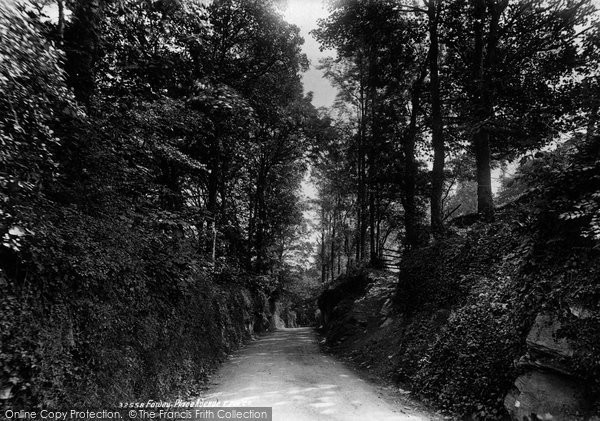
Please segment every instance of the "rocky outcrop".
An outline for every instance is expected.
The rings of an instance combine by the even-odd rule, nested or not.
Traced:
[[[336,314],[340,313],[339,309],[355,299],[364,295],[369,284],[368,275],[364,272],[360,272],[349,275],[346,275],[339,278],[332,284],[319,296],[317,304],[320,311],[320,323],[325,329],[329,328],[332,322],[336,322]]]
[[[270,320],[271,330],[285,328],[294,328],[299,327],[298,319],[296,311],[293,310],[295,302],[290,297],[284,294],[276,294],[270,298],[269,303],[271,314]]]
[[[271,329],[272,324],[271,321],[271,316],[269,299],[265,292],[259,290],[254,299],[253,316],[248,326],[249,330],[249,333],[258,333],[265,332]]]
[[[550,372],[531,371],[517,378],[515,383],[516,391],[506,396],[505,404],[513,419],[518,420],[554,420],[554,421],[583,419],[583,415],[588,408],[585,398],[585,392],[581,384],[574,379],[563,375]]]
[[[555,421],[570,420],[583,420],[591,404],[586,396],[586,386],[570,369],[571,361],[575,354],[573,346],[566,338],[560,336],[559,332],[562,326],[557,318],[549,314],[542,313],[538,315],[526,339],[528,353],[518,361],[518,365],[526,371],[516,379],[514,388],[505,398],[505,406],[513,420],[551,420]]]
[[[297,322],[297,314],[292,310],[288,310],[285,315],[285,319],[284,321],[286,325],[286,327],[291,328],[296,328],[298,327]]]
[[[328,343],[336,345],[342,342],[357,332],[376,330],[380,326],[389,322],[392,311],[392,297],[395,291],[398,280],[397,275],[383,271],[371,270],[353,274],[340,279],[328,289],[323,292],[318,301],[322,326],[326,333]]]
[[[559,331],[562,327],[562,324],[552,316],[548,314],[539,314],[536,318],[535,322],[528,335],[526,341],[529,350],[552,356],[569,358],[573,357],[574,352],[572,347],[566,338],[559,336]]]
[[[320,326],[320,322],[316,316],[317,304],[316,297],[309,297],[309,298],[294,302],[291,308],[296,315],[296,322],[297,326],[301,327],[314,326]]]

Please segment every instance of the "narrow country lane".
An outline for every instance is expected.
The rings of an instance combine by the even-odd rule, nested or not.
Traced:
[[[323,354],[318,347],[316,336],[311,327],[281,330],[260,339],[241,350],[228,360],[214,378],[214,382],[204,399],[225,402],[229,406],[273,406],[273,421],[361,420],[386,421],[417,420],[429,420],[438,418],[420,411],[407,399],[392,395],[386,390],[361,379],[356,373],[334,358]]]

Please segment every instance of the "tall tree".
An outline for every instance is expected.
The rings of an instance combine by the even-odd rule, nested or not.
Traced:
[[[104,10],[105,4],[104,0],[91,0],[89,1],[76,1],[72,6],[73,17],[66,29],[64,35],[64,46],[67,58],[65,68],[67,72],[69,85],[73,87],[76,98],[88,107],[96,90],[96,69],[100,56],[101,41],[100,30],[104,17]]]
[[[449,63],[455,79],[463,89],[468,103],[460,116],[469,121],[472,149],[476,159],[478,190],[478,212],[485,218],[493,218],[494,210],[491,177],[492,159],[506,156],[508,151],[521,151],[541,144],[556,130],[560,115],[566,111],[558,105],[561,78],[568,78],[575,64],[576,39],[580,37],[591,9],[590,2],[569,0],[554,2],[539,0],[518,1],[500,0],[470,0],[450,3],[444,24],[446,28]]]
[[[445,144],[443,136],[443,120],[441,98],[439,63],[440,58],[439,23],[441,16],[442,0],[429,0],[427,3],[427,9],[429,40],[429,65],[430,85],[431,107],[431,129],[432,145],[434,153],[433,161],[431,197],[431,224],[433,233],[438,236],[443,233],[443,209],[442,198],[444,182]]]
[[[374,264],[381,251],[378,247],[378,220],[383,213],[380,198],[388,188],[383,180],[390,179],[403,185],[403,201],[406,208],[405,219],[407,228],[406,243],[415,246],[421,236],[417,234],[418,215],[415,197],[418,166],[416,160],[416,146],[420,131],[422,95],[425,91],[425,80],[427,64],[421,45],[424,35],[417,29],[422,25],[417,18],[405,16],[392,1],[379,2],[353,0],[336,2],[328,19],[321,22],[315,34],[324,46],[337,48],[339,58],[326,62],[327,74],[341,90],[340,99],[355,105],[357,112],[357,166],[358,172],[357,195],[358,242],[357,257],[366,258],[363,246],[367,227],[369,235],[369,260]],[[382,172],[388,161],[400,158],[393,174],[401,173],[400,177]],[[412,102],[414,106],[410,105],[411,92],[416,92]],[[395,144],[397,148],[387,149]]]

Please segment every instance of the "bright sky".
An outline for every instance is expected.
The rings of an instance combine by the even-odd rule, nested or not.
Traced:
[[[317,20],[326,17],[328,13],[324,4],[324,0],[287,0],[287,5],[284,11],[284,16],[287,21],[298,26],[301,31],[301,35],[305,40],[303,47],[303,51],[307,56],[310,61],[310,68],[303,76],[303,80],[305,92],[311,91],[314,93],[313,104],[317,107],[332,105],[336,95],[336,91],[324,77],[322,72],[316,69],[319,63],[319,59],[328,56],[334,56],[335,52],[331,50],[321,52],[319,49],[319,43],[308,33],[312,30],[317,28]]]
[[[314,94],[312,103],[317,107],[328,107],[333,104],[337,92],[324,76],[322,71],[318,70],[319,59],[329,56],[335,56],[335,52],[331,50],[320,52],[319,43],[308,33],[312,30],[317,28],[317,20],[326,17],[328,13],[324,5],[324,0],[287,0],[287,5],[284,11],[284,16],[287,21],[298,26],[305,41],[303,51],[307,56],[310,62],[310,68],[303,76],[304,92],[312,91]],[[304,216],[311,224],[311,240],[316,247],[319,234],[316,224],[319,218],[318,213],[312,209],[304,212]],[[316,188],[307,173],[304,178],[301,189],[304,196],[308,199],[317,199],[317,193]],[[311,257],[310,262],[314,263],[314,257]]]

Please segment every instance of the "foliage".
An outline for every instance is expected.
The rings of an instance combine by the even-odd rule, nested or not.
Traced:
[[[515,198],[499,209],[494,223],[476,221],[465,227],[465,219],[451,226],[447,239],[406,254],[402,262],[394,301],[398,312],[376,328],[366,329],[351,316],[366,313],[376,320],[383,307],[363,308],[366,298],[363,290],[350,290],[365,276],[353,274],[321,295],[319,307],[330,315],[327,337],[345,355],[384,376],[388,376],[455,417],[482,420],[505,419],[504,398],[523,369],[516,363],[527,351],[526,338],[538,313],[554,314],[563,325],[557,336],[568,338],[575,352],[573,358],[561,363],[589,389],[592,403],[600,386],[598,382],[600,333],[598,241],[588,235],[595,212],[590,212],[579,218],[563,217],[576,204],[597,190],[598,139],[586,140],[578,135],[553,151],[544,153],[522,163],[512,184],[505,184],[504,197]]]
[[[312,32],[323,46],[336,49],[338,57],[323,59],[321,66],[326,76],[339,91],[336,106],[338,114],[334,125],[337,129],[336,139],[322,144],[322,151],[315,164],[323,186],[320,192],[325,217],[322,221],[322,230],[334,235],[329,252],[322,247],[321,260],[325,262],[325,254],[344,256],[348,267],[365,264],[377,266],[389,259],[388,251],[397,251],[403,242],[408,248],[416,245],[423,214],[420,197],[426,193],[423,169],[416,159],[416,143],[422,144],[421,131],[417,124],[421,106],[412,106],[411,97],[422,97],[415,93],[423,83],[425,76],[421,70],[426,54],[424,45],[423,22],[404,15],[394,2],[341,1],[331,3],[331,15],[319,22],[319,28]]]
[[[448,216],[458,216],[476,213],[477,209],[476,197],[477,187],[477,182],[470,180],[462,180],[464,181],[459,181],[456,187],[456,191],[450,196],[445,204],[446,210]]]
[[[413,2],[349,0],[331,2],[331,13],[314,33],[324,47],[335,47],[339,55],[321,65],[340,92],[335,112],[316,111],[302,89],[300,73],[308,68],[299,28],[284,21],[274,1],[60,0],[57,21],[44,16],[48,1],[3,6],[0,12],[0,206],[0,398],[3,405],[56,407],[77,404],[97,405],[127,399],[166,396],[184,384],[191,389],[226,352],[239,344],[254,321],[256,330],[269,328],[269,302],[285,297],[302,302],[303,317],[310,320],[307,289],[314,288],[315,274],[301,263],[308,258],[306,206],[298,192],[310,166],[319,192],[321,249],[317,260],[324,280],[367,262],[376,267],[404,251],[396,302],[408,322],[396,371],[417,389],[451,411],[484,419],[502,417],[500,399],[516,373],[510,362],[522,352],[523,337],[535,313],[543,309],[562,316],[565,335],[580,345],[574,369],[596,391],[599,386],[598,247],[600,239],[600,210],[598,116],[598,27],[590,1],[428,1],[426,11]],[[487,189],[491,206],[490,159],[509,158],[543,148],[504,183],[497,223],[478,223],[466,229],[457,225],[428,246],[424,199],[440,189],[440,176],[454,176],[459,183],[478,177],[477,196]],[[426,171],[431,152],[443,161],[445,146],[455,158],[446,174]],[[473,203],[475,192],[460,184],[448,205]],[[440,333],[428,317],[440,309],[452,312]],[[441,133],[442,149],[428,141]],[[580,133],[564,142],[567,129]],[[464,154],[476,151],[473,162]]]
[[[337,134],[345,151],[345,173],[352,178],[355,198],[343,210],[352,210],[357,260],[367,260],[363,247],[368,236],[370,250],[380,256],[375,225],[394,225],[389,218],[402,216],[405,231],[399,231],[405,250],[427,243],[427,229],[420,230],[424,213],[421,209],[422,196],[430,196],[433,235],[438,238],[444,233],[443,222],[453,212],[468,215],[474,202],[479,214],[493,218],[491,169],[501,162],[550,144],[568,129],[589,126],[592,133],[597,123],[598,102],[594,99],[598,74],[598,16],[591,1],[459,1],[403,2],[345,0],[330,2],[330,13],[313,33],[324,48],[336,48],[338,57],[325,59],[320,66],[339,92],[337,104],[342,122],[350,119],[352,136]],[[452,171],[444,171],[444,162],[449,154],[469,164],[462,173],[471,172],[478,188],[460,192],[464,197],[445,200],[443,190],[453,190]],[[432,171],[424,171],[415,160],[419,155],[434,163]],[[386,206],[403,208],[403,214],[385,215]]]
[[[430,398],[449,411],[478,419],[501,419],[503,415],[503,400],[517,373],[512,362],[524,355],[524,340],[537,312],[544,311],[558,315],[565,326],[563,335],[569,337],[578,351],[571,367],[594,391],[598,388],[597,380],[598,362],[596,357],[598,336],[598,286],[597,240],[589,236],[595,213],[594,209],[580,218],[566,218],[567,210],[597,191],[597,139],[590,142],[573,139],[552,152],[541,154],[535,159],[523,163],[512,185],[504,190],[507,197],[515,196],[514,189],[518,192],[519,200],[504,207],[499,213],[498,222],[491,224],[477,224],[466,230],[466,238],[449,239],[449,244],[441,244],[434,254],[427,250],[418,251],[403,263],[397,299],[404,311],[412,310],[415,315],[409,331],[401,341],[406,347],[398,369],[417,391]],[[421,334],[433,335],[432,326],[427,324],[427,314],[440,307],[452,309],[448,322],[433,342],[420,341]]]
[[[58,21],[45,19],[45,3],[0,9],[0,203],[0,289],[0,405],[16,408],[111,405],[118,401],[170,397],[175,393],[192,393],[224,355],[253,333],[270,328],[269,298],[293,278],[285,257],[301,234],[303,219],[299,185],[306,168],[304,160],[319,120],[309,98],[302,95],[299,73],[306,67],[298,29],[283,20],[271,2],[214,1],[209,6],[196,2],[166,1],[86,1],[65,1]],[[231,31],[241,23],[253,30]]]
[[[41,194],[41,189],[55,180],[57,175],[55,154],[60,144],[60,140],[53,131],[53,127],[64,113],[75,113],[76,109],[64,80],[64,73],[60,66],[60,54],[51,43],[41,37],[39,25],[28,17],[21,7],[7,5],[0,10],[0,90],[2,94],[0,100],[0,201],[0,233],[4,246],[18,251],[21,246],[21,238],[33,228],[25,225],[18,206],[22,206],[24,201],[32,201]]]

